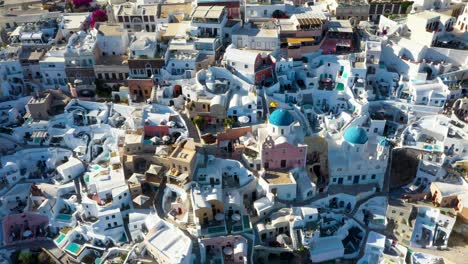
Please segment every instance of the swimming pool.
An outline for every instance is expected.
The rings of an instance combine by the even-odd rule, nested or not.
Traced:
[[[66,246],[66,250],[67,250],[72,253],[76,255],[77,255],[77,254],[80,250],[81,249],[81,245],[74,243],[69,243],[67,247]]]
[[[66,235],[61,233],[60,236],[58,236],[55,240],[57,244],[59,244],[64,240],[65,236]]]
[[[72,217],[72,215],[68,214],[58,214],[56,217],[56,219],[67,221],[69,221]]]

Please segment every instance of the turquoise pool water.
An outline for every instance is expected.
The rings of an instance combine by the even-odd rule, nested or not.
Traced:
[[[58,214],[56,218],[62,220],[69,221],[72,217],[72,215],[68,214]]]
[[[69,243],[67,247],[66,248],[66,249],[74,254],[78,253],[80,251],[81,247],[81,246],[75,243]]]
[[[93,168],[93,170],[97,170],[101,169],[101,166],[97,165],[95,165],[91,168]]]
[[[64,240],[65,236],[65,234],[60,234],[60,236],[55,239],[57,240],[55,240],[57,244],[59,244]]]

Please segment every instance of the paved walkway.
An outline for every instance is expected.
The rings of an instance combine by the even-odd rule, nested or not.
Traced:
[[[194,139],[194,141],[198,143],[201,142],[200,136],[193,122],[189,119],[185,113],[180,112],[180,115],[186,124],[188,131],[189,137]]]

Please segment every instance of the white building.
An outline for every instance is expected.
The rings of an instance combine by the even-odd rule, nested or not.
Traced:
[[[73,82],[74,80],[79,79],[86,83],[94,82],[95,76],[93,66],[95,65],[97,52],[96,46],[96,35],[82,31],[81,31],[74,34],[70,37],[64,54],[66,71],[69,82]]]
[[[274,27],[270,28],[256,27],[249,23],[250,24],[245,24],[242,28],[232,34],[232,43],[238,48],[243,48],[257,50],[266,50],[273,51],[279,48],[279,41],[280,41],[278,37],[279,33],[279,29]]]
[[[245,5],[245,22],[256,21],[266,21],[270,20],[274,17],[278,18],[282,16],[286,13],[287,4],[282,0],[268,0],[264,1],[254,0],[246,0]]]
[[[96,37],[96,43],[99,48],[101,52],[102,56],[111,55],[126,55],[129,43],[129,39],[127,30],[123,28],[118,24],[100,24],[99,27],[94,29],[93,33]]]
[[[197,28],[199,37],[217,38],[224,39],[224,34],[225,26],[228,21],[226,11],[224,6],[197,6],[194,10],[191,16],[192,18],[192,26]]]
[[[378,188],[382,189],[389,156],[389,148],[390,144],[386,139],[381,137],[385,125],[385,121],[381,122],[373,120],[368,127],[352,125],[345,130],[342,139],[333,139],[329,140],[328,146],[329,186],[334,185],[349,185],[347,186],[362,184],[376,184]]]
[[[452,30],[457,20],[453,17],[432,11],[424,11],[417,13],[413,14],[409,14],[406,24],[408,28],[411,32],[410,39],[421,44],[426,45],[429,47],[434,46],[439,40],[443,36],[448,32]]]
[[[170,74],[175,75],[181,75],[185,74],[186,77],[190,77],[195,74],[198,69],[197,64],[200,60],[200,52],[195,49],[194,43],[188,43],[183,39],[172,39],[166,52],[165,61],[166,69]]]
[[[468,32],[468,7],[466,6],[465,6],[462,13],[458,16],[457,20],[456,25],[455,27],[462,32]]]
[[[180,230],[178,228],[163,220],[159,219],[155,224],[154,228],[149,231],[149,233],[145,239],[145,243],[146,249],[150,255],[154,258],[157,263],[174,264],[189,264],[192,260],[192,240],[188,237]]]
[[[411,103],[419,105],[424,105],[440,107],[444,106],[450,92],[449,93],[448,87],[438,77],[434,80],[430,81],[419,81],[415,80],[408,83],[408,91],[411,97]]]
[[[71,156],[68,161],[58,166],[56,169],[62,179],[62,182],[66,183],[72,180],[83,173],[84,173],[85,169],[83,164],[80,160],[76,158]]]
[[[338,259],[344,256],[344,247],[341,239],[337,237],[333,236],[327,237],[322,237],[316,240],[311,246],[309,251],[310,259],[314,262],[320,262],[329,260]]]
[[[291,201],[296,199],[297,191],[297,185],[296,181],[293,176],[292,173],[275,171],[265,171],[259,179],[259,184],[267,193],[271,193],[279,199],[284,200]]]
[[[414,226],[413,232],[411,238],[410,245],[414,247],[433,248],[447,248],[449,236],[455,223],[456,218],[442,213],[439,209],[435,208],[425,207],[418,207],[418,212]]]
[[[231,70],[235,74],[240,77],[244,80],[252,84],[260,82],[267,78],[272,76],[272,69],[273,61],[271,56],[267,53],[260,53],[259,51],[247,50],[242,50],[230,45],[226,50],[224,56],[224,60],[227,68]]]
[[[144,4],[127,2],[118,6],[115,16],[117,21],[123,24],[124,28],[134,32],[139,32],[143,30],[147,32],[155,32],[158,19],[158,6],[155,4]]]
[[[10,46],[0,50],[0,95],[5,96],[13,95],[12,96],[18,95],[24,91],[25,87],[24,81],[23,68],[19,60],[19,57],[21,53],[21,47],[12,47]]]
[[[55,89],[59,88],[65,91],[67,90],[67,79],[65,69],[65,49],[62,47],[52,47],[42,58],[39,62],[39,65],[42,77],[42,84],[44,88],[51,89]]]
[[[82,30],[85,22],[89,18],[90,14],[88,13],[68,13],[64,15],[63,15],[59,24],[59,29],[57,35],[57,40],[64,39],[64,40],[68,40],[71,35]]]

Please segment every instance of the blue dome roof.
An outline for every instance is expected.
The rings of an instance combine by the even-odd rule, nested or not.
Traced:
[[[383,146],[387,147],[391,145],[391,143],[387,138],[383,137],[379,140],[378,144]]]
[[[276,109],[270,114],[269,119],[269,123],[278,126],[288,126],[292,124],[295,121],[293,116],[287,110],[283,109]]]
[[[344,139],[348,142],[352,144],[365,144],[368,140],[367,134],[365,130],[361,127],[357,127],[355,126],[347,129],[344,135]]]

